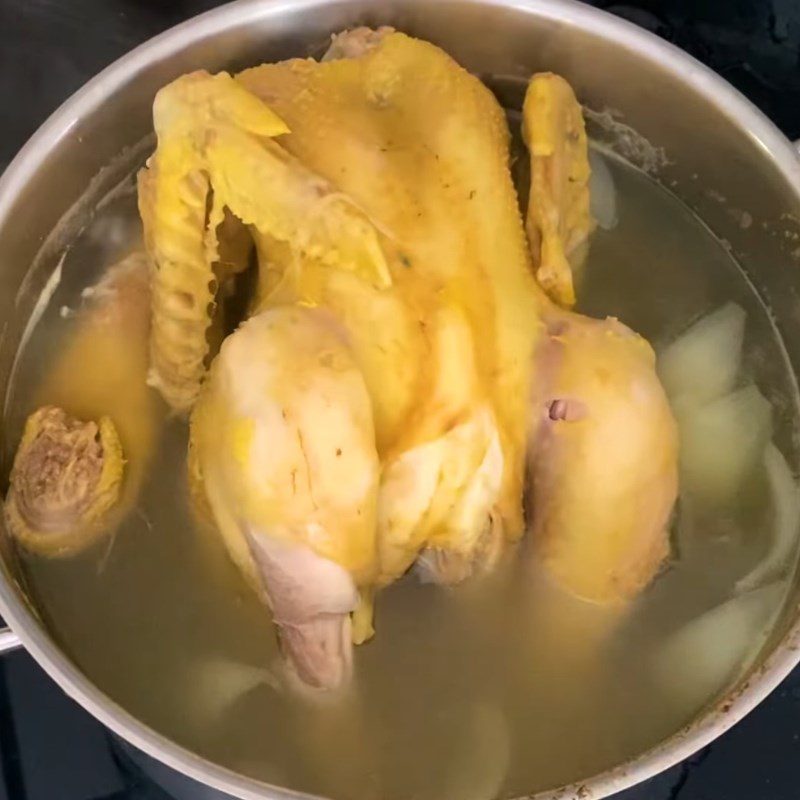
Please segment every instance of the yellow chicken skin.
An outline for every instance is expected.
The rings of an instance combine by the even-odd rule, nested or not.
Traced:
[[[78,312],[73,333],[36,394],[36,404],[42,407],[29,418],[16,456],[5,507],[10,530],[25,548],[44,556],[67,556],[78,552],[114,529],[116,521],[135,503],[156,443],[160,411],[158,398],[146,385],[151,304],[147,258],[139,251],[111,268],[99,283],[89,291],[85,307]]]
[[[533,75],[527,90],[523,107],[523,136],[530,153],[530,188],[526,224],[537,280],[550,298],[563,307],[570,308],[576,303],[570,259],[575,258],[586,243],[595,223],[590,214],[588,185],[590,173],[586,135],[582,111],[571,87],[564,79],[550,72]]]

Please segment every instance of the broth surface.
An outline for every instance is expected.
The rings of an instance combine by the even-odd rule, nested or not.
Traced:
[[[712,697],[673,696],[658,683],[654,669],[660,647],[671,632],[731,596],[734,581],[757,561],[768,541],[765,480],[754,480],[739,505],[712,519],[693,520],[690,537],[684,508],[679,507],[673,534],[679,546],[670,567],[625,615],[567,598],[547,582],[521,550],[493,576],[453,590],[420,584],[412,574],[382,593],[378,600],[375,639],[355,652],[355,685],[346,699],[318,702],[298,696],[280,682],[275,633],[268,613],[229,560],[219,537],[197,525],[190,511],[185,480],[186,424],[165,416],[159,448],[138,506],[112,538],[74,559],[58,561],[22,556],[29,590],[54,635],[81,668],[108,695],[150,725],[215,762],[263,780],[333,797],[384,800],[478,800],[527,793],[584,778],[642,752],[685,724]],[[684,206],[647,176],[613,157],[607,160],[617,186],[619,224],[611,231],[596,230],[579,288],[579,310],[595,316],[616,316],[660,347],[701,315],[732,299],[746,309],[745,369],[774,406],[776,443],[793,463],[789,434],[796,409],[794,386],[769,315],[728,252]],[[15,446],[36,385],[73,321],[66,310],[80,304],[80,292],[141,236],[134,193],[123,191],[101,208],[64,258],[60,285],[20,356],[9,405],[9,442]]]

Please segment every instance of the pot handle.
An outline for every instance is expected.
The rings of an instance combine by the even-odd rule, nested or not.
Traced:
[[[12,651],[16,650],[22,647],[21,641],[15,633],[7,626],[3,625],[0,629],[0,656]]]

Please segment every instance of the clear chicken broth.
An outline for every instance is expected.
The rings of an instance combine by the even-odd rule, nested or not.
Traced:
[[[332,797],[388,800],[511,797],[586,777],[637,754],[675,731],[724,688],[692,690],[692,664],[666,690],[658,676],[659,650],[674,631],[731,596],[734,581],[758,561],[769,540],[766,481],[755,478],[737,507],[688,527],[680,503],[673,532],[676,554],[667,570],[627,612],[603,610],[565,596],[538,573],[522,546],[493,576],[453,590],[423,584],[411,575],[381,594],[377,609],[378,637],[356,650],[355,686],[345,699],[319,701],[297,695],[280,682],[275,632],[266,611],[229,560],[218,537],[198,526],[190,512],[185,478],[186,424],[165,418],[160,447],[138,505],[113,537],[78,557],[60,561],[22,556],[29,592],[59,643],[102,690],[151,726],[215,762],[266,781]],[[615,315],[660,347],[704,313],[731,299],[747,310],[744,367],[773,405],[775,441],[791,462],[790,435],[796,407],[795,387],[769,314],[727,250],[683,205],[650,178],[614,157],[607,160],[617,187],[618,226],[596,231],[579,289],[579,310],[595,316]],[[34,391],[73,322],[69,310],[80,305],[80,293],[141,236],[132,183],[101,207],[64,257],[59,285],[21,352],[7,405],[8,444],[15,446]],[[738,657],[725,677],[729,683],[743,663]],[[763,639],[750,643],[750,656]]]

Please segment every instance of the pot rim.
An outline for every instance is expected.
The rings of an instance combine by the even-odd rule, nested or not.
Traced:
[[[172,55],[189,44],[230,27],[239,26],[288,11],[311,10],[321,5],[338,4],[347,0],[235,0],[171,28],[133,49],[100,72],[52,113],[17,154],[0,177],[0,221],[8,216],[16,198],[42,165],[52,146],[131,78],[157,60]],[[0,582],[0,611],[31,655],[64,691],[109,729],[155,759],[201,783],[245,800],[297,800],[314,796],[265,784],[208,761],[145,725],[107,696],[84,675],[47,633],[34,611],[24,603],[7,575]],[[732,124],[744,130],[800,194],[800,163],[791,143],[761,111],[722,78],[682,50],[631,23],[573,0],[460,0],[466,4],[487,7],[495,6],[588,30],[645,59],[669,69],[708,102],[716,106]],[[627,762],[588,779],[554,790],[549,790],[517,800],[557,800],[602,798],[645,780],[683,760],[725,732],[772,692],[800,660],[800,623],[799,619],[762,665],[695,722],[649,750]]]

